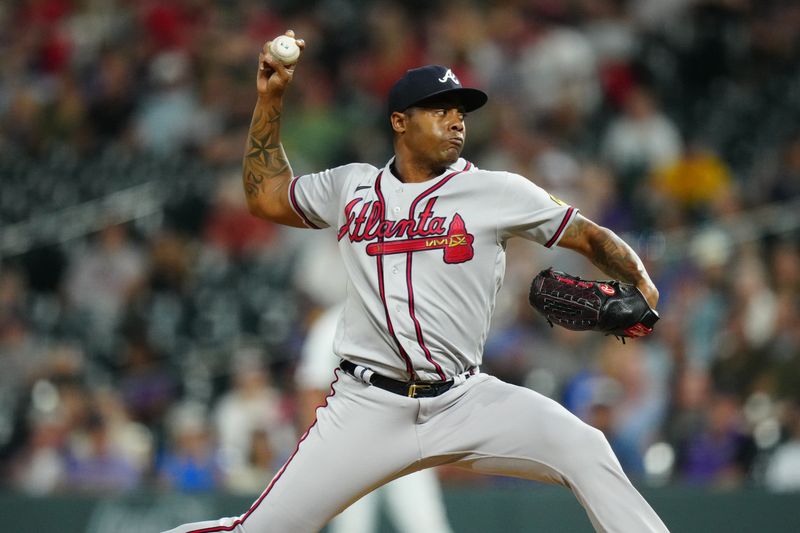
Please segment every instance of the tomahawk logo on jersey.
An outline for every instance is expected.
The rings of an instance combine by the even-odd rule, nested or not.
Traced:
[[[414,252],[443,249],[443,261],[449,264],[463,263],[473,258],[474,252],[472,245],[475,237],[467,232],[463,218],[456,212],[445,229],[446,217],[435,216],[434,206],[438,197],[432,197],[427,202],[425,207],[415,219],[407,218],[395,221],[383,219],[382,204],[377,201],[364,202],[362,198],[353,199],[345,206],[344,213],[346,221],[340,228],[338,234],[339,241],[347,235],[350,242],[371,241],[389,238],[394,240],[379,242],[371,242],[366,249],[369,256]]]

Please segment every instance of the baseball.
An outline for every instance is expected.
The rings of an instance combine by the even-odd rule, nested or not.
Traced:
[[[269,48],[271,55],[285,65],[290,65],[296,62],[300,54],[300,49],[296,43],[295,39],[285,35],[281,35],[272,41]]]

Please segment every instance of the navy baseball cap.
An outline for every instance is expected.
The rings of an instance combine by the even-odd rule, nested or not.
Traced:
[[[440,65],[429,65],[409,70],[391,88],[388,98],[388,115],[395,111],[402,112],[418,103],[436,96],[453,95],[463,106],[467,113],[483,106],[488,101],[488,96],[481,90],[463,87],[451,69]]]

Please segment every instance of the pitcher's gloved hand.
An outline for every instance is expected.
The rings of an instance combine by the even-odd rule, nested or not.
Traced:
[[[659,318],[658,312],[651,308],[638,288],[631,284],[615,280],[602,281],[586,280],[550,268],[540,272],[532,281],[529,297],[530,304],[546,317],[551,326],[555,324],[571,330],[593,330],[616,336],[622,340],[629,337],[642,337],[652,332],[654,324]]]

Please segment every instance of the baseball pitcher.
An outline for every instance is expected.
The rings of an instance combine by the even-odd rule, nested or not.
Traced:
[[[270,54],[267,42],[259,58],[256,102],[244,159],[243,185],[253,215],[290,226],[334,229],[349,278],[346,303],[338,323],[334,349],[340,361],[325,405],[317,408],[317,418],[298,443],[294,453],[248,510],[239,516],[179,526],[172,533],[309,533],[319,531],[328,521],[359,498],[394,479],[436,465],[451,464],[482,473],[512,476],[562,485],[574,493],[597,531],[635,533],[668,531],[662,521],[627,479],[603,434],[572,415],[561,405],[531,390],[505,383],[479,370],[496,295],[504,278],[506,241],[518,236],[546,247],[560,246],[579,252],[610,277],[631,284],[653,309],[659,294],[634,251],[614,233],[590,221],[525,178],[509,172],[482,170],[460,157],[466,138],[466,114],[485,105],[488,96],[478,89],[463,87],[450,68],[432,65],[410,70],[393,86],[388,96],[387,118],[394,135],[394,156],[381,169],[360,162],[307,175],[294,176],[280,141],[283,98],[295,72]],[[560,292],[547,297],[549,309],[565,300]],[[649,326],[631,329],[637,337],[649,331]],[[416,515],[421,530],[425,530],[425,517]]]

